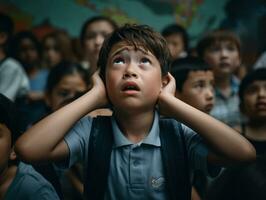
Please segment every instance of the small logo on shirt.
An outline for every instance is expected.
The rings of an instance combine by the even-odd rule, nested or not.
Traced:
[[[151,187],[156,190],[162,190],[165,183],[165,178],[163,177],[155,178],[157,177],[152,177],[151,180]]]

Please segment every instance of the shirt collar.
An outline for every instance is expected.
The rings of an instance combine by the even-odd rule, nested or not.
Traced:
[[[238,93],[239,85],[239,79],[237,77],[233,76],[232,76],[230,80],[231,94],[230,96],[233,96],[237,94]],[[222,94],[218,88],[215,89],[216,96],[218,96],[226,99],[226,97]]]
[[[148,134],[140,143],[139,141],[140,146],[142,144],[146,144],[160,147],[161,145],[159,134],[159,115],[157,111],[155,111],[155,113],[153,123],[149,133]],[[112,124],[112,128],[114,136],[114,148],[116,148],[128,145],[132,145],[134,143],[127,139],[121,131],[113,115],[111,119]]]

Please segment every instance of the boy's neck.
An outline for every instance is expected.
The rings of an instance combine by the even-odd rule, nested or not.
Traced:
[[[119,127],[124,135],[129,140],[134,143],[138,143],[139,142],[145,138],[149,132],[153,123],[155,113],[154,112],[154,111],[143,112],[138,114],[137,113],[131,114],[133,113],[119,112],[115,111],[115,117],[119,126]]]
[[[215,77],[215,87],[218,88],[221,93],[225,96],[230,96],[231,92],[231,76],[225,76],[223,77]]]
[[[3,171],[0,176],[0,199],[3,199],[9,187],[14,179],[16,175],[17,170],[17,166],[16,165],[12,165],[10,166]]]

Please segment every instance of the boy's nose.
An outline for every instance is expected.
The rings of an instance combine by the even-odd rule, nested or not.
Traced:
[[[132,72],[126,72],[124,73],[122,78],[125,79],[132,78],[130,77],[137,78],[138,77],[136,73]]]
[[[206,98],[209,102],[210,101],[214,100],[214,93],[212,88],[208,88],[207,90],[206,88]]]

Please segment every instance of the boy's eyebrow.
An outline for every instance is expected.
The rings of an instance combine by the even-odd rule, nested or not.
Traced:
[[[125,46],[122,47],[117,49],[116,51],[112,52],[112,54],[110,54],[110,57],[112,57],[116,55],[125,50],[129,50],[129,48]]]
[[[123,46],[122,47],[117,49],[116,51],[111,54],[110,53],[110,57],[112,57],[116,55],[125,50],[129,50],[130,49],[128,48],[132,46]],[[153,55],[154,54],[147,52],[145,49],[138,47],[135,49],[138,50],[142,52],[142,53],[146,55],[151,55],[149,54]]]

